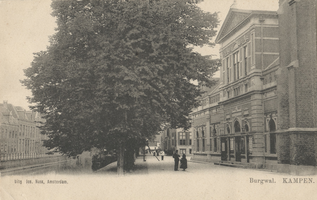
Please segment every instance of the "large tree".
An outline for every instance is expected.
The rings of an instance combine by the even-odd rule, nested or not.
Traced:
[[[214,63],[208,58],[193,51],[193,46],[214,45],[210,40],[216,33],[215,29],[218,24],[217,13],[210,14],[204,12],[194,4],[178,0],[170,1],[146,1],[138,0],[127,2],[123,2],[116,0],[85,0],[81,1],[52,1],[53,15],[57,20],[57,33],[51,37],[50,44],[46,51],[36,53],[30,68],[24,71],[27,78],[21,82],[34,94],[28,101],[36,105],[31,109],[41,112],[45,116],[46,122],[41,131],[50,137],[45,145],[51,148],[55,148],[68,155],[76,155],[93,147],[112,149],[116,149],[119,155],[118,160],[118,173],[122,173],[124,151],[131,143],[136,144],[157,133],[162,123],[168,123],[173,127],[182,127],[186,128],[190,126],[188,116],[194,106],[198,106],[197,97],[202,94],[195,82],[211,84],[210,79],[216,69]]]

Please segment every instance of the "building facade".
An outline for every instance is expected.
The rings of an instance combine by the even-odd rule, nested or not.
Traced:
[[[295,165],[302,165],[317,166],[317,106],[316,22],[316,0],[303,1],[289,0],[280,0],[278,12],[242,10],[231,7],[215,41],[221,46],[220,53],[222,64],[220,71],[221,76],[217,89],[208,92],[201,99],[201,106],[192,111],[194,141],[193,145],[194,151],[193,159],[225,163],[245,164],[253,167],[274,169],[278,171],[291,172]]]
[[[173,153],[176,149],[176,129],[172,129],[167,127],[162,131],[161,132],[161,147],[164,152],[168,155],[172,155]]]
[[[279,65],[279,29],[278,16],[277,12],[265,11],[239,10],[241,9],[231,8],[217,36],[216,41],[220,46],[220,55],[222,62],[220,69],[220,79],[216,87],[210,91],[201,99],[202,103],[200,107],[194,110],[192,114],[195,140],[194,145],[194,159],[201,159],[216,162],[230,162],[249,163],[260,167],[267,163],[277,163],[276,145],[277,113],[277,91],[276,75]]]
[[[176,129],[166,128],[161,132],[161,141],[162,141],[161,145],[161,149],[165,151],[168,155],[172,155],[176,149],[180,155],[184,154],[188,156],[191,156],[193,151],[192,150],[193,138],[192,131],[191,129],[187,130],[180,128]]]
[[[46,136],[42,135],[38,127],[43,120],[38,113],[30,111],[25,111],[23,108],[14,106],[4,101],[3,104],[0,104],[0,139],[0,153],[1,161],[5,161],[22,159],[42,157],[45,156],[48,151],[43,145],[43,140],[46,139]]]
[[[192,132],[189,128],[189,130],[186,130],[179,128],[180,129],[176,129],[176,149],[180,155],[184,154],[188,156],[191,156],[192,154],[192,147],[193,139]]]
[[[278,112],[279,128],[277,134],[277,154],[279,163],[283,164],[298,165],[309,165],[316,166],[317,154],[317,64],[316,60],[317,54],[316,49],[317,45],[316,36],[316,0],[307,0],[303,1],[293,0],[279,0],[279,12],[280,30],[279,28],[280,42],[280,64],[277,89],[278,95]]]

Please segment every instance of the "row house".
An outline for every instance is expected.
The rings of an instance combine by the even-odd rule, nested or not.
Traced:
[[[187,130],[181,129],[183,128],[180,128],[176,129],[176,141],[177,141],[176,145],[176,149],[180,155],[184,154],[190,156],[192,155],[192,150],[193,138],[191,129]]]
[[[0,139],[1,137],[0,146],[0,151],[1,161],[12,160],[41,157],[45,155],[48,150],[43,146],[43,142],[46,138],[46,136],[42,135],[38,127],[43,120],[38,113],[30,111],[26,111],[20,107],[16,107],[4,101],[3,104],[0,104]]]
[[[181,128],[175,129],[169,128],[165,128],[164,130],[160,132],[162,144],[161,142],[161,149],[165,151],[167,155],[171,155],[177,150],[180,155],[184,154],[189,156],[192,155],[192,150],[193,138],[191,129],[187,130],[185,130]]]

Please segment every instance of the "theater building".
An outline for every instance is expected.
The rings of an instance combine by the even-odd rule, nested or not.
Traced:
[[[291,0],[280,0],[278,12],[251,10],[242,10],[231,7],[216,39],[216,43],[220,44],[220,56],[222,60],[218,89],[210,91],[201,97],[201,106],[194,110],[191,114],[193,120],[194,146],[194,152],[193,159],[211,161],[220,164],[246,165],[250,167],[267,168],[281,172],[300,173],[298,166],[307,168],[304,173],[316,174],[317,160],[317,99],[316,24],[316,0],[303,1]],[[219,100],[214,104],[211,98],[219,94]]]
[[[220,79],[218,84],[201,99],[202,105],[193,111],[192,115],[194,132],[194,154],[193,159],[199,159],[216,162],[226,162],[249,163],[257,167],[263,166],[264,163],[277,162],[276,145],[276,137],[275,132],[278,126],[277,108],[276,75],[279,65],[279,40],[278,17],[277,12],[267,11],[239,10],[241,9],[231,8],[220,30],[216,39],[216,43],[220,44],[220,55],[222,62],[220,69]]]

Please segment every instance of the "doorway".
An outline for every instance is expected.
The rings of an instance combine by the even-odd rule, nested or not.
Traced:
[[[235,158],[237,159],[234,159],[238,162],[241,162],[241,152],[242,154],[241,149],[242,145],[245,145],[243,144],[242,143],[240,135],[239,137],[236,137],[235,140]]]
[[[227,144],[227,138],[221,138],[221,160],[223,161],[227,161],[228,159]]]

